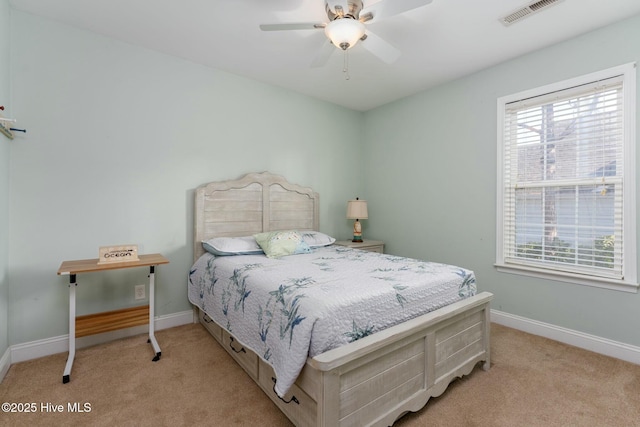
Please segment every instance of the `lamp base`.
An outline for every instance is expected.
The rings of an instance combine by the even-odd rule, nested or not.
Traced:
[[[361,224],[357,218],[354,223],[353,234],[353,238],[352,242],[358,243],[362,243],[363,242],[362,235],[362,231]]]

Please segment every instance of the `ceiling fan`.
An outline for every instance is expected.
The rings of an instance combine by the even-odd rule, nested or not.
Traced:
[[[367,29],[365,25],[424,6],[432,2],[432,0],[381,0],[365,8],[362,0],[325,0],[325,8],[329,22],[325,23],[289,23],[260,25],[261,31],[308,30],[324,29],[325,34],[329,40],[319,52],[311,65],[317,67],[324,65],[334,51],[338,48],[345,52],[361,41],[363,47],[382,60],[387,63],[393,63],[400,55],[400,51],[390,44]]]

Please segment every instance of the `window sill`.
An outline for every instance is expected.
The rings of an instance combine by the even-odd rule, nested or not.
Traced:
[[[622,280],[603,278],[569,273],[555,272],[524,266],[500,264],[494,264],[498,272],[520,275],[545,279],[582,285],[632,293],[638,293],[639,285],[636,283],[626,282]]]

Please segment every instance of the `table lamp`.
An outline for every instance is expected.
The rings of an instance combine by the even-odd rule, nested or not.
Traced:
[[[362,231],[361,224],[358,219],[368,219],[367,201],[357,198],[354,200],[349,200],[347,207],[347,219],[355,219],[354,226],[353,234],[353,238],[352,242],[363,242],[362,235]]]

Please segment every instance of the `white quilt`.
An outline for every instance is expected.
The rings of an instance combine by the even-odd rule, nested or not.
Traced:
[[[312,253],[287,256],[279,259],[270,259],[263,255],[216,256],[206,253],[194,264],[189,274],[188,296],[191,303],[199,307],[247,348],[252,350],[273,367],[277,377],[276,392],[282,397],[294,382],[308,358],[460,300],[476,293],[474,272],[458,267],[363,251],[334,245],[315,249]]]

